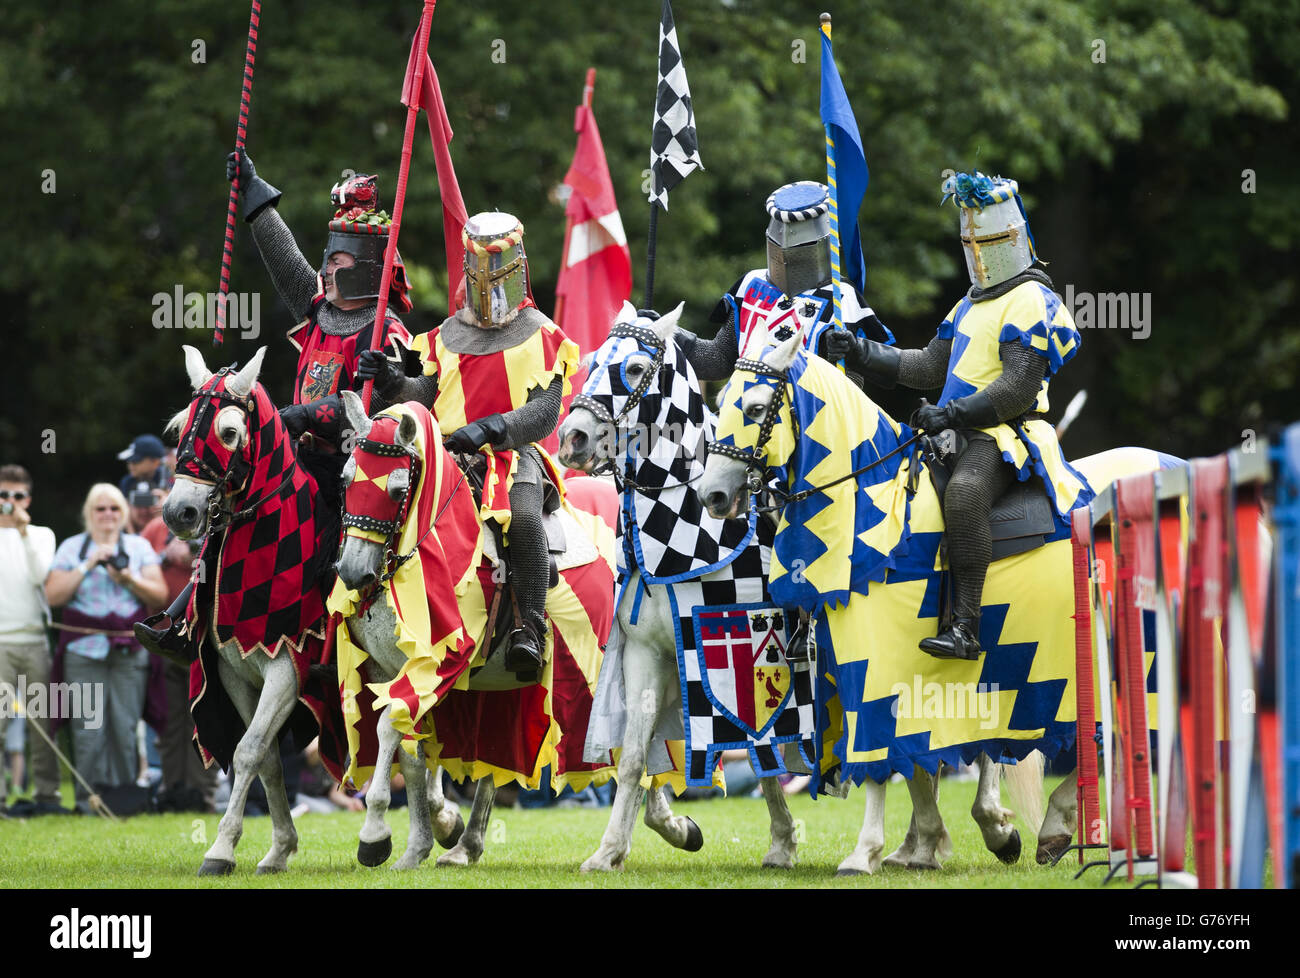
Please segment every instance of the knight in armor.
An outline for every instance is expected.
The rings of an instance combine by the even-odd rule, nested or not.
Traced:
[[[730,378],[740,353],[755,333],[765,331],[773,343],[786,340],[802,327],[804,350],[826,355],[826,338],[835,331],[828,187],[815,181],[800,181],[779,187],[767,198],[766,267],[750,270],[719,300],[710,318],[720,326],[713,340],[704,340],[683,329],[677,334],[684,352],[701,381]],[[842,334],[890,345],[895,339],[850,280],[840,282]],[[799,623],[786,654],[792,662],[808,658],[808,616],[793,608],[786,611]],[[848,374],[857,386],[862,387],[862,377]]]
[[[756,330],[766,330],[772,342],[784,341],[802,326],[804,350],[825,355],[826,338],[835,328],[834,319],[828,187],[813,181],[801,181],[781,186],[766,199],[769,221],[766,233],[767,267],[750,270],[719,300],[710,318],[721,326],[713,340],[705,341],[686,331],[678,332],[687,356],[701,380],[721,380],[731,376],[738,356]],[[846,330],[860,338],[891,345],[895,339],[850,280],[840,282],[842,322]],[[860,388],[862,378],[852,377]]]
[[[989,517],[993,503],[1015,482],[1039,476],[1063,526],[1066,513],[1093,497],[1087,482],[1064,461],[1053,426],[1046,421],[1049,381],[1078,351],[1081,341],[1070,314],[1039,262],[1015,181],[958,172],[943,183],[944,201],[955,198],[971,288],[947,315],[926,348],[902,350],[840,331],[827,338],[827,356],[844,359],[872,382],[889,389],[898,384],[923,391],[943,387],[937,406],[923,403],[913,423],[934,436],[949,429],[957,432],[958,455],[942,500],[953,589],[952,617],[937,637],[920,642],[921,649],[939,658],[977,659],[980,653],[979,627],[982,593],[992,550]]]
[[[384,355],[364,352],[361,362],[376,372],[375,388],[390,402],[416,400],[430,408],[444,434],[446,448],[464,454],[483,453],[487,461],[481,512],[485,519],[498,523],[504,535],[519,623],[510,637],[504,667],[519,674],[540,670],[546,635],[544,612],[550,573],[547,540],[542,520],[543,506],[557,504],[563,483],[557,468],[537,443],[555,431],[571,376],[579,366],[579,348],[532,303],[522,224],[511,214],[485,211],[470,218],[464,229],[465,303],[438,327],[415,338],[410,347],[419,357],[421,376],[408,377]]]
[[[347,423],[339,395],[344,388],[359,391],[374,372],[358,364],[359,353],[371,347],[389,227],[388,215],[378,208],[377,177],[359,174],[334,185],[330,196],[335,208],[319,270],[307,261],[277,209],[282,193],[258,175],[251,159],[243,152],[227,156],[226,179],[239,181],[244,215],[279,295],[299,322],[287,335],[299,353],[292,404],[280,410],[281,416],[296,447],[298,462],[312,474],[318,484],[317,523],[321,541],[336,540],[340,531],[342,498],[341,473],[347,455],[339,451]],[[395,337],[409,344],[411,336],[392,308],[404,313],[412,310],[404,264],[396,256],[381,346],[391,351]],[[151,651],[175,659],[177,651],[163,629],[146,628],[140,639]],[[191,582],[167,611],[174,631],[182,621],[193,587]],[[389,405],[377,398],[370,404],[373,412]],[[197,652],[189,647],[183,654],[192,657]],[[332,574],[332,561],[324,564]]]

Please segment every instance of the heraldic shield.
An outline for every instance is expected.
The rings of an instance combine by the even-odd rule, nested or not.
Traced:
[[[702,609],[695,614],[696,648],[705,694],[717,710],[757,741],[763,739],[789,700],[792,683],[791,670],[785,658],[787,636],[785,614],[780,608],[739,607]]]

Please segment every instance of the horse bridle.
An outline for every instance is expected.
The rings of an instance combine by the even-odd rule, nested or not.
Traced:
[[[785,391],[788,380],[787,371],[774,368],[761,361],[742,357],[736,361],[735,370],[771,377],[778,381],[773,398],[760,425],[757,440],[752,448],[742,448],[734,445],[713,441],[707,444],[707,452],[739,461],[746,466],[748,490],[756,496],[764,489],[763,474],[766,468],[766,445],[774,429],[785,395]]]
[[[650,366],[631,393],[619,414],[615,416],[597,400],[583,393],[576,394],[571,403],[571,408],[582,408],[592,414],[600,424],[609,425],[614,432],[619,432],[633,409],[639,405],[654,379],[661,373],[667,345],[654,330],[631,323],[613,325],[608,338],[632,338],[653,351]],[[671,485],[661,486],[644,486],[635,481],[630,472],[620,472],[612,456],[599,462],[592,469],[591,475],[612,474],[621,493],[629,489],[648,496],[688,485],[700,477]]]
[[[371,594],[377,594],[402,566],[416,554],[424,541],[434,529],[467,478],[462,469],[459,479],[441,508],[409,552],[402,554],[396,552],[396,544],[409,513],[413,493],[421,477],[423,461],[415,450],[402,445],[375,441],[365,436],[356,442],[357,450],[380,456],[399,458],[404,456],[409,459],[408,478],[393,519],[385,521],[368,516],[351,514],[345,511],[341,521],[344,529],[353,528],[384,534],[383,555],[384,573],[375,583]]]
[[[779,370],[759,360],[741,358],[736,361],[736,370],[777,378],[776,392],[760,426],[757,439],[752,450],[718,442],[710,442],[707,447],[709,452],[742,462],[747,470],[747,487],[754,496],[765,488],[781,500],[774,506],[759,507],[761,511],[774,511],[803,500],[843,482],[853,479],[905,451],[924,437],[924,432],[918,432],[887,453],[851,472],[823,485],[810,487],[790,494],[775,485],[763,485],[762,476],[766,468],[765,447],[774,428],[789,380],[788,370]],[[799,419],[794,414],[792,402],[791,419],[797,429]]]
[[[232,450],[230,460],[223,472],[218,472],[194,450],[199,430],[214,431],[215,415],[223,404],[233,405],[244,413],[250,437],[257,414],[256,400],[251,393],[240,398],[224,388],[216,390],[215,381],[233,374],[237,368],[232,365],[222,369],[195,393],[191,403],[203,399],[193,423],[189,425],[177,449],[177,469],[192,465],[213,484],[206,498],[208,533],[218,532],[254,514],[261,505],[278,494],[292,477],[294,466],[286,466],[284,478],[273,490],[238,510],[234,510],[229,504],[231,499],[243,492],[252,473],[253,466],[239,449]],[[236,477],[238,486],[230,486]]]

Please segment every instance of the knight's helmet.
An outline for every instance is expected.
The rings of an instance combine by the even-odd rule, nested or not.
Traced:
[[[770,219],[766,234],[768,279],[787,295],[794,296],[829,282],[832,277],[830,245],[829,195],[827,186],[814,181],[800,181],[780,187],[767,198],[766,207]]]
[[[977,173],[955,173],[942,183],[943,202],[954,197],[959,211],[959,228],[970,279],[979,289],[988,288],[1022,273],[1038,259],[1016,181]]]
[[[334,217],[329,223],[329,233],[324,252],[321,275],[331,254],[342,252],[352,255],[356,262],[352,267],[334,272],[334,283],[341,299],[376,299],[379,295],[391,219],[385,211],[378,209],[377,176],[358,174],[334,185],[331,191],[331,200],[337,208]],[[396,252],[389,301],[402,313],[411,312],[412,305],[408,295],[410,288],[401,256]]]
[[[502,326],[512,320],[517,310],[531,301],[526,256],[522,241],[524,232],[523,224],[512,214],[490,211],[476,214],[467,220],[461,237],[465,246],[466,302],[482,326]]]

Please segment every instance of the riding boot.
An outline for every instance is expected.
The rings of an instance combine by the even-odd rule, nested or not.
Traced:
[[[539,674],[543,664],[544,634],[544,622],[530,613],[522,613],[519,626],[510,634],[510,643],[505,654],[504,665],[507,670],[519,674]]]
[[[198,657],[198,649],[187,627],[186,613],[195,582],[190,581],[166,610],[134,624],[133,629],[137,641],[150,652],[187,669]],[[170,620],[166,628],[153,627],[164,619]]]
[[[951,658],[969,660],[977,660],[982,652],[978,640],[979,618],[955,617],[948,628],[943,630],[937,637],[924,639],[919,644],[920,649],[938,658]]]
[[[812,645],[810,633],[810,624],[808,614],[799,609],[786,609],[787,615],[797,620],[797,624],[786,650],[786,661],[791,664],[809,661],[812,654]]]

